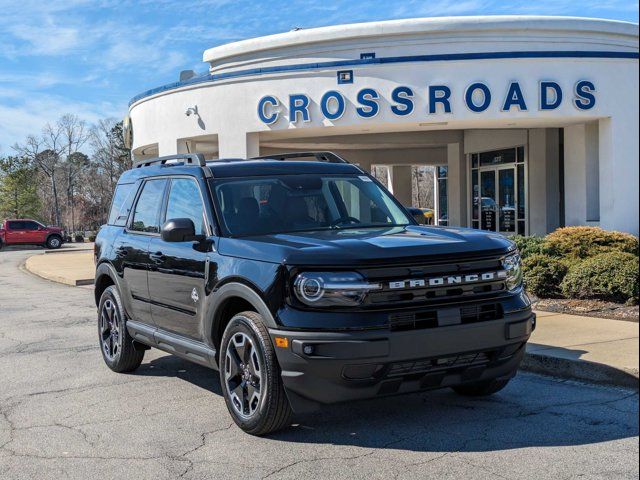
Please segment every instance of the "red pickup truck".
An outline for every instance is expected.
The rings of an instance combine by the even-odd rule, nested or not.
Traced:
[[[42,245],[51,249],[57,249],[64,243],[64,232],[62,228],[53,226],[45,226],[34,220],[28,219],[5,219],[0,225],[0,249],[5,245],[28,244]]]

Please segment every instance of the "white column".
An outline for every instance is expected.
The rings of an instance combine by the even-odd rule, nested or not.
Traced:
[[[623,122],[622,119],[608,118],[599,120],[599,160],[600,208],[600,224],[602,228],[627,232],[637,235],[639,231],[638,182],[639,173],[638,160],[639,145],[638,136],[638,118],[636,114]]]
[[[560,223],[559,214],[560,210],[559,167],[559,129],[530,129],[529,134],[528,168],[529,192],[528,199],[529,203],[529,235],[544,235],[556,229]]]
[[[219,158],[249,158],[259,156],[259,133],[233,132],[221,132],[218,134],[219,154]]]
[[[175,140],[165,140],[161,139],[158,144],[158,155],[159,157],[178,154],[177,144]]]
[[[570,226],[586,225],[590,223],[599,221],[599,188],[598,151],[598,125],[594,123],[568,126],[564,128],[564,184],[565,206],[565,225]]]
[[[392,166],[388,169],[393,169],[391,185],[392,185],[392,191],[395,197],[405,206],[411,206],[412,200],[412,183],[411,172],[412,174],[411,166],[401,165],[403,166]]]
[[[447,178],[448,208],[448,226],[467,226],[467,171],[466,160],[461,143],[452,143],[447,145],[447,163],[448,167]]]

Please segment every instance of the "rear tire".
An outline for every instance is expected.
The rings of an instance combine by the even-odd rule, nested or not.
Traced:
[[[252,435],[264,435],[289,426],[292,411],[284,390],[280,370],[272,343],[261,316],[255,312],[247,311],[233,317],[224,331],[220,351],[220,380],[227,408],[235,423],[244,431]]]
[[[510,380],[511,379],[494,379],[490,380],[461,385],[452,387],[453,390],[460,395],[472,397],[479,397],[488,396],[496,393],[506,387]]]
[[[47,248],[52,249],[57,249],[61,247],[62,243],[62,239],[60,236],[56,235],[52,235],[47,239],[46,244]]]
[[[132,338],[129,334],[126,327],[126,318],[120,296],[115,286],[111,285],[104,290],[99,303],[98,316],[98,325],[99,345],[104,361],[111,370],[118,373],[130,372],[136,370],[140,365],[144,356],[144,350],[136,350]]]

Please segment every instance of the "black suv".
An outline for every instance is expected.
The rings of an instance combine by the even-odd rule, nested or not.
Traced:
[[[244,160],[205,161],[200,154],[179,155],[141,162],[119,178],[108,222],[96,238],[95,298],[99,314],[99,342],[105,362],[114,372],[134,371],[141,363],[145,350],[152,346],[219,371],[221,385],[230,415],[242,429],[257,436],[287,426],[292,412],[310,411],[318,405],[450,386],[461,395],[489,395],[503,388],[516,373],[536,320],[522,286],[520,259],[513,242],[502,236],[469,229],[420,226],[373,176],[329,152],[313,152]]]

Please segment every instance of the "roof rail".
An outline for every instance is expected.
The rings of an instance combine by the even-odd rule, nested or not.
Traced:
[[[335,163],[350,163],[333,152],[327,151],[309,151],[307,152],[284,153],[254,157],[250,160],[270,159],[273,160],[279,160],[283,161],[288,160],[315,157],[316,161]]]
[[[134,163],[133,168],[137,168],[149,166],[155,164],[165,164],[170,161],[174,160],[178,161],[182,161],[184,165],[197,165],[203,167],[207,165],[203,154],[199,153],[189,153],[187,154],[177,154],[171,155],[150,159],[141,160]]]

